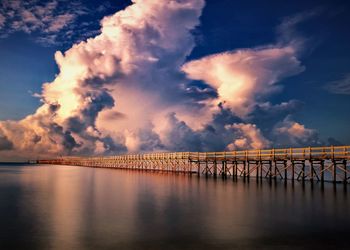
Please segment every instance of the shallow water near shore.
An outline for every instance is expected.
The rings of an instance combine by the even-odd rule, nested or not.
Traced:
[[[350,204],[349,185],[327,183],[323,187],[319,183],[258,180],[253,178],[248,181],[227,179],[226,180],[176,174],[64,166],[34,165],[11,165],[1,164],[0,172],[0,249],[292,249],[329,248],[346,249],[350,242]]]

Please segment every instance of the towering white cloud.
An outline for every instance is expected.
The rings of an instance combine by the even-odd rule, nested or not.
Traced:
[[[119,152],[129,150],[139,150],[146,145],[150,151],[160,143],[152,131],[153,127],[152,120],[155,115],[181,101],[180,84],[185,80],[179,69],[195,45],[190,31],[199,23],[199,17],[204,4],[203,0],[171,1],[144,0],[135,2],[124,10],[103,19],[101,23],[101,34],[93,38],[75,45],[64,53],[56,52],[55,57],[60,72],[52,83],[44,83],[41,98],[44,104],[32,115],[18,122],[11,121],[1,122],[0,127],[4,134],[14,145],[14,154],[33,152],[51,154],[109,152]],[[97,116],[101,111],[108,109]]]

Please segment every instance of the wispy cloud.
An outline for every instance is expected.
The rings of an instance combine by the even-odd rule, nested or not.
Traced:
[[[45,46],[58,45],[77,41],[86,38],[86,33],[90,31],[96,31],[99,27],[94,23],[89,23],[91,26],[82,25],[83,22],[79,22],[80,16],[92,15],[98,11],[96,10],[91,10],[84,6],[81,2],[77,1],[70,2],[62,0],[52,0],[48,2],[44,2],[37,0],[26,1],[12,0],[5,0],[0,3],[0,37],[4,38],[15,32],[24,32],[28,34],[34,34],[35,41]],[[73,32],[74,30],[79,28],[80,32]],[[65,34],[71,34],[68,38]]]
[[[6,19],[4,15],[0,13],[0,29],[4,26]]]
[[[61,30],[70,24],[75,20],[76,16],[76,15],[69,13],[65,13],[67,14],[61,14],[59,15],[53,20],[45,31],[45,32],[49,33],[53,32],[57,32]]]
[[[335,81],[331,82],[324,87],[330,92],[336,94],[350,95],[350,74],[345,75],[342,79]]]
[[[291,16],[285,17],[282,21],[280,25],[276,29],[278,41],[279,44],[283,45],[287,44],[294,47],[296,49],[301,49],[305,47],[305,43],[308,39],[302,35],[301,35],[299,29],[298,31],[298,26],[307,21],[321,14],[324,10],[321,6],[308,11],[301,12]]]

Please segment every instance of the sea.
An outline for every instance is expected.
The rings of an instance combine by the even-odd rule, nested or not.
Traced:
[[[232,178],[227,179],[181,174],[81,167],[73,166],[14,164],[0,164],[0,249],[63,249],[245,249],[350,249],[350,185],[327,183],[323,185],[319,183],[291,181]]]

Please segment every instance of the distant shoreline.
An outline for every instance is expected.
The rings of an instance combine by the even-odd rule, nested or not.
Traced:
[[[16,164],[32,164],[28,162],[0,162],[0,165],[11,164],[15,165]]]

